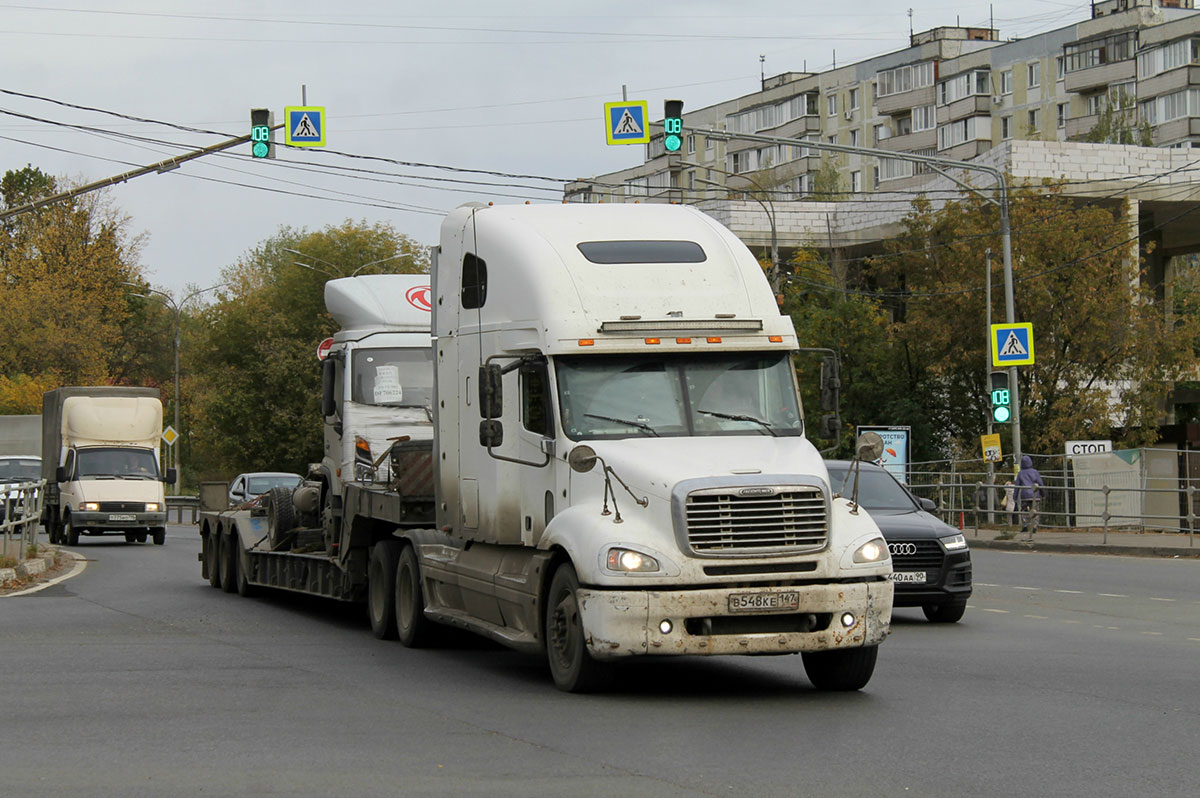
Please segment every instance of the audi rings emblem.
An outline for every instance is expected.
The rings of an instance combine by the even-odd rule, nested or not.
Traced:
[[[915,543],[889,543],[888,548],[890,553],[893,557],[898,556],[909,556],[917,554],[917,547]]]

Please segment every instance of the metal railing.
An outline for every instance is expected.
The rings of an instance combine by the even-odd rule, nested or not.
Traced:
[[[37,544],[38,528],[42,513],[46,484],[44,480],[33,482],[21,483],[5,489],[0,497],[2,503],[3,519],[0,523],[0,533],[3,537],[3,547],[0,551],[9,556],[13,556],[17,562],[24,562],[29,547]]]
[[[200,502],[199,497],[195,496],[166,496],[167,519],[169,523],[172,510],[176,512],[176,523],[180,524],[184,523],[182,519],[185,511],[190,512],[190,523],[195,524],[198,522],[198,517]]]

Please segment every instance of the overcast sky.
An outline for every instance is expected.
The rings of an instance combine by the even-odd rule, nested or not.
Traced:
[[[300,105],[305,84],[308,104],[327,108],[326,151],[280,149],[275,161],[254,161],[245,145],[109,189],[109,197],[149,239],[141,258],[151,283],[173,292],[215,284],[222,270],[284,225],[314,230],[349,219],[387,222],[426,245],[436,243],[441,214],[469,200],[508,202],[561,200],[561,183],[415,166],[452,167],[563,180],[621,169],[641,162],[641,146],[606,146],[602,106],[628,86],[629,98],[649,101],[652,120],[662,118],[662,100],[677,97],[691,110],[757,90],[762,54],[767,77],[784,71],[819,70],[853,61],[906,47],[911,4],[916,31],[944,25],[987,25],[991,6],[986,2],[860,0],[850,3],[769,0],[557,1],[249,0],[64,0],[53,2],[0,3],[0,89],[46,99],[0,94],[0,172],[29,165],[80,182],[93,181],[248,132],[250,107],[270,107],[280,122],[285,105]],[[1009,0],[993,5],[1001,37],[1024,36],[1086,19],[1089,2]],[[210,131],[200,134],[46,102],[52,100]],[[503,184],[491,187],[435,179]]]

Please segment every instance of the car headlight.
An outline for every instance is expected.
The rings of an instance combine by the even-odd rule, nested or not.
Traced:
[[[659,565],[656,559],[650,556],[630,549],[614,547],[609,549],[606,562],[608,570],[622,572],[654,572],[659,570]]]
[[[962,534],[955,534],[950,536],[940,538],[940,541],[946,550],[950,551],[966,549],[968,544],[965,538]]]
[[[85,511],[93,511],[91,512],[99,511],[100,505],[96,502],[85,502],[81,504],[81,509]]]
[[[158,512],[160,508],[159,503],[150,502],[145,504],[145,512]]]
[[[886,543],[882,538],[875,538],[860,546],[853,554],[853,562],[858,563],[872,563],[881,562],[888,559],[889,555]]]

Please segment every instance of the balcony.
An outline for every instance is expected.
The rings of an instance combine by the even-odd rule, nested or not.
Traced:
[[[1078,140],[1087,134],[1099,121],[1099,114],[1092,114],[1085,116],[1070,118],[1066,121],[1065,130],[1066,137],[1070,140]]]
[[[877,114],[885,116],[896,115],[912,108],[932,104],[936,101],[936,85],[928,86],[875,99],[875,107]]]
[[[937,121],[939,125],[971,116],[977,116],[981,114],[991,114],[993,109],[990,95],[972,95],[937,108]]]
[[[1140,80],[1137,85],[1138,100],[1143,100],[1194,86],[1200,86],[1200,66],[1193,65],[1186,67],[1177,68],[1146,79]]]
[[[922,149],[932,149],[937,147],[937,135],[936,128],[904,135],[890,137],[879,142],[877,146],[882,149],[897,152],[910,152]]]
[[[1064,87],[1067,92],[1086,92],[1112,84],[1135,79],[1136,75],[1136,60],[1129,59],[1112,63],[1103,64],[1067,73],[1065,77]]]

